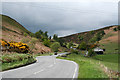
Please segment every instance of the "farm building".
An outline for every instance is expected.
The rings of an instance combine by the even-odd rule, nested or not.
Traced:
[[[103,54],[104,53],[104,49],[102,49],[98,47],[96,48],[94,48],[94,52],[97,54]]]

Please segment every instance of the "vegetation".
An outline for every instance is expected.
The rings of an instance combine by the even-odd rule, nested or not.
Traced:
[[[20,41],[23,43],[28,43],[30,41],[29,38],[24,38]]]
[[[28,53],[29,49],[29,46],[27,44],[20,42],[15,42],[13,41],[9,42],[1,40],[0,42],[2,47],[4,48],[1,50],[6,50],[14,52],[23,53]]]
[[[39,31],[35,33],[35,37],[43,41],[46,39],[48,39],[48,33],[47,35],[48,32],[47,31],[43,32],[44,31],[40,30]]]
[[[36,61],[34,57],[32,55],[28,54],[24,54],[20,53],[22,54],[14,53],[10,53],[12,54],[3,54],[1,58],[2,60],[1,59],[2,63],[2,69],[3,71],[6,70],[13,68],[19,67],[25,65],[32,63]]]
[[[72,41],[69,43],[68,42],[66,46],[69,50],[72,46],[73,48],[73,44]]]
[[[102,39],[103,35],[105,35],[104,31],[100,31],[96,34],[95,34],[93,38],[89,40],[89,42],[94,43],[97,41],[100,41]]]
[[[88,54],[89,57],[95,56],[95,52],[91,49],[89,49]]]
[[[74,54],[70,54],[72,55],[68,55],[66,58],[60,57],[58,58],[62,59],[65,59],[74,61],[79,65],[79,69],[78,78],[81,78],[79,79],[84,78],[84,79],[87,78],[108,78],[108,76],[104,73],[100,67],[100,64],[99,66],[98,61],[91,58],[87,58],[80,55]]]
[[[85,50],[87,49],[87,44],[83,41],[78,47],[78,49]]]
[[[7,16],[3,15],[0,15],[1,16],[2,16],[2,22],[5,22],[11,25],[12,26],[14,26],[19,29],[23,32],[30,34],[30,32],[21,25],[16,21],[13,19]]]
[[[71,49],[70,53],[77,54],[79,54],[79,51],[77,50]]]
[[[79,36],[81,35],[78,36],[79,40],[83,40],[83,36]]]
[[[116,53],[117,55],[118,51],[118,43],[116,42],[111,42],[107,43],[98,43],[100,44],[100,48],[102,48],[106,49],[104,53],[107,54],[111,54]]]
[[[46,38],[43,42],[44,45],[48,47],[50,47],[51,43],[49,39],[47,40]]]
[[[54,40],[57,41],[58,41],[58,35],[56,34],[54,34],[53,37]]]
[[[52,44],[51,47],[52,51],[57,52],[58,52],[58,48],[60,48],[60,43],[58,42],[56,42]]]
[[[24,33],[24,36],[27,37],[29,35],[26,33]]]
[[[106,66],[111,70],[118,71],[118,54],[107,54],[105,55],[97,55],[93,57],[95,60],[99,61]]]

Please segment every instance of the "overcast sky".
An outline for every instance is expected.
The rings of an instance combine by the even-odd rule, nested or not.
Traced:
[[[118,23],[118,3],[116,2],[112,2],[111,0],[107,2],[103,1],[92,1],[66,2],[6,2],[2,3],[2,14],[7,15],[18,21],[21,24],[30,31],[35,32],[39,30],[48,31],[49,33],[49,35],[57,34],[60,36],[64,36],[76,33],[92,30],[101,28],[106,26],[113,25],[117,25]]]

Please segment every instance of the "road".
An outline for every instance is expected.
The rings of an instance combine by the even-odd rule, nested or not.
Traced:
[[[72,80],[75,78],[77,78],[78,72],[78,66],[75,62],[66,60],[58,59],[55,58],[59,55],[65,54],[67,53],[61,53],[63,54],[59,54],[55,56],[56,55],[52,56],[40,56],[36,58],[37,60],[37,62],[33,64],[23,67],[19,68],[6,71],[0,73],[2,73],[2,78],[70,78]]]

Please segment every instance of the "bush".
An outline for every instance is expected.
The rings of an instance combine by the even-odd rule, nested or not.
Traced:
[[[90,33],[92,36],[95,32],[94,31],[90,31]]]
[[[69,44],[68,42],[66,46],[69,50],[73,45],[73,43],[71,42]]]
[[[29,35],[26,33],[24,33],[25,38],[27,36]]]
[[[105,33],[104,31],[99,31],[96,35],[95,34],[93,38],[89,40],[89,42],[94,43],[97,41],[101,40],[101,39]]]
[[[51,46],[50,46],[52,50],[52,51],[57,52],[58,52],[58,48],[60,47],[60,43],[58,42],[53,43]]]
[[[50,47],[51,43],[50,40],[45,39],[43,42],[44,45],[48,47]]]
[[[83,40],[83,36],[79,36],[81,35],[78,36],[79,40]]]
[[[91,49],[89,49],[88,54],[89,57],[91,57],[95,55],[95,52]]]
[[[70,53],[79,54],[79,51],[77,50],[71,49]]]
[[[78,49],[85,50],[86,50],[87,46],[87,44],[83,41],[78,47]]]
[[[113,28],[113,31],[117,31],[118,29],[117,28]]]
[[[32,37],[35,37],[35,34],[34,33],[30,33],[31,38]]]

